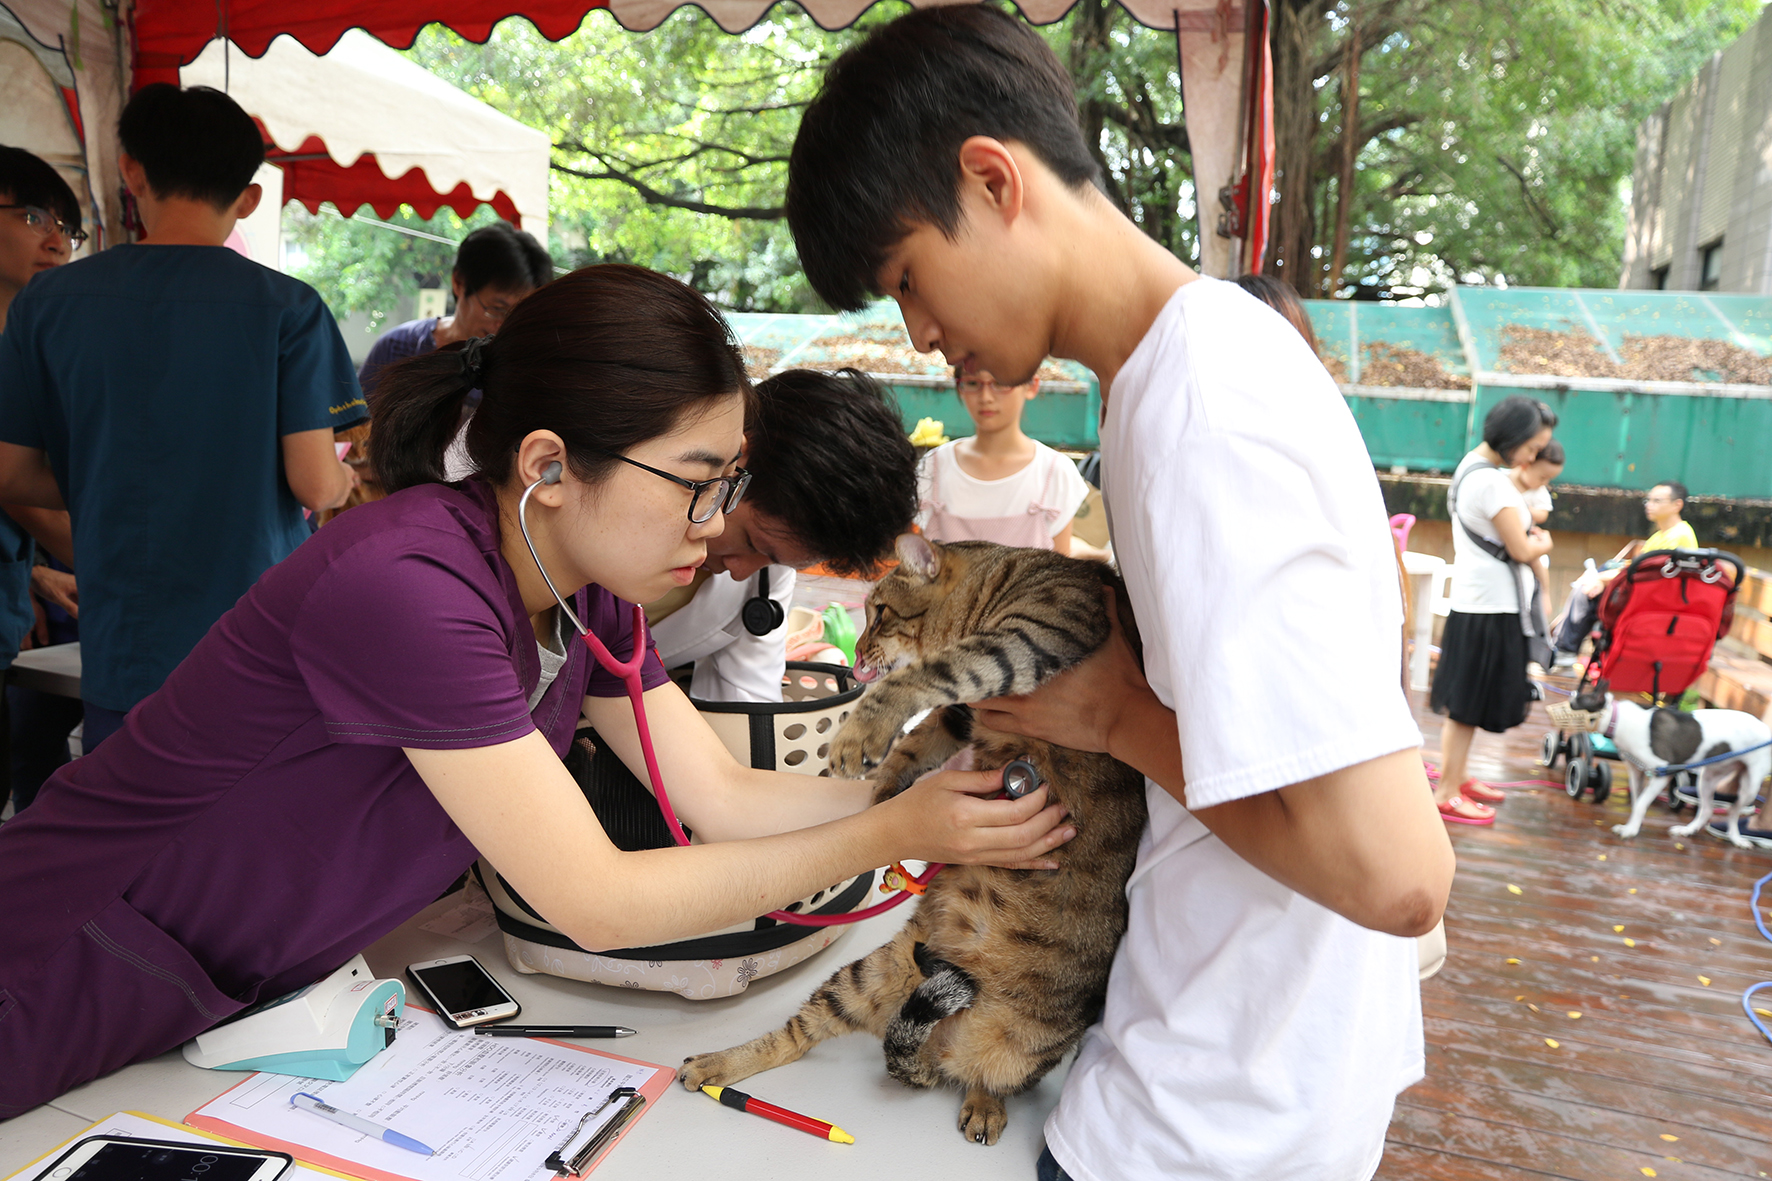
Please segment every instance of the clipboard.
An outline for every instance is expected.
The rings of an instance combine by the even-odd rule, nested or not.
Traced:
[[[482,1037],[449,1029],[429,1010],[408,1004],[396,1041],[343,1083],[256,1073],[186,1117],[188,1125],[251,1145],[285,1151],[301,1162],[365,1181],[458,1181],[465,1175],[480,1181],[556,1181],[545,1160],[616,1087],[628,1086],[643,1100],[586,1166],[593,1169],[659,1099],[675,1079],[675,1069],[551,1039]],[[287,1095],[308,1091],[341,1108],[391,1127],[436,1149],[435,1157],[423,1157],[288,1106]]]

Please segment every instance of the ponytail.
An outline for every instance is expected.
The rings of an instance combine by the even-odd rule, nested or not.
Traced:
[[[499,485],[508,481],[518,447],[535,430],[551,430],[562,438],[574,476],[591,483],[604,477],[627,448],[671,432],[686,416],[726,397],[752,398],[741,351],[727,323],[707,299],[678,280],[641,268],[618,263],[581,268],[540,288],[517,305],[496,337],[474,340],[403,361],[384,370],[375,400],[372,458],[379,479],[390,493],[418,484],[445,481],[444,456],[456,432],[467,392],[479,387],[484,397],[467,430],[467,448],[479,476]]]
[[[445,482],[444,456],[456,432],[472,379],[464,372],[461,343],[454,343],[432,352],[407,359],[383,370],[373,409],[373,430],[370,457],[378,480],[389,493],[426,482]]]

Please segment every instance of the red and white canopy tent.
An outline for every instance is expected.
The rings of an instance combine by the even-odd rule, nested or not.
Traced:
[[[1223,276],[1257,268],[1265,244],[1272,177],[1271,79],[1266,0],[1119,0],[1141,24],[1176,34],[1200,217],[1203,269]],[[499,19],[522,15],[553,40],[576,31],[589,9],[606,6],[624,28],[640,32],[658,26],[683,0],[530,0],[514,7],[510,0],[226,0],[123,0],[127,53],[119,55],[119,67],[131,86],[179,79],[180,68],[194,62],[214,39],[224,37],[248,57],[263,57],[280,35],[288,34],[313,54],[325,54],[349,30],[358,27],[389,46],[408,48],[423,25],[440,21],[471,40],[484,42]],[[102,0],[0,0],[0,5],[26,9],[25,22],[45,44],[68,43],[70,15],[96,28],[106,18]],[[94,193],[114,226],[115,171],[109,131],[115,103],[107,103],[103,118],[88,117],[84,137]],[[697,0],[723,29],[738,33],[762,20],[775,0]],[[831,30],[849,25],[872,0],[800,0],[815,22]],[[334,158],[341,208],[363,196],[379,182],[360,169],[346,188],[342,177],[354,171]],[[1019,0],[1022,12],[1037,23],[1061,18],[1074,0]],[[403,180],[378,169],[391,194]],[[303,195],[316,201],[335,199],[314,188]],[[949,0],[911,0],[923,6]]]
[[[528,127],[450,85],[410,59],[359,30],[349,30],[321,57],[288,36],[277,38],[259,58],[248,57],[221,40],[212,40],[195,61],[179,70],[181,84],[224,87],[262,126],[270,169],[259,174],[271,199],[271,221],[283,203],[296,200],[315,213],[327,201],[348,215],[366,204],[386,219],[406,203],[426,219],[446,205],[463,217],[487,203],[502,217],[546,241],[551,142],[544,132]],[[274,256],[266,257],[254,243],[254,256],[274,264]]]

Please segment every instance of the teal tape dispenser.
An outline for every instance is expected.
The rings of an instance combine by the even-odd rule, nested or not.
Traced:
[[[398,979],[376,979],[361,954],[325,978],[295,992],[251,1008],[185,1044],[183,1054],[195,1066],[218,1070],[257,1071],[339,1081],[347,1080],[362,1065],[393,1042],[405,1004],[405,986]]]

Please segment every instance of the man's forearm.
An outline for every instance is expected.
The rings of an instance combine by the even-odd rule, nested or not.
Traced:
[[[66,508],[46,454],[41,450],[0,442],[0,502],[61,511]]]
[[[49,553],[71,569],[74,565],[70,518],[66,510],[45,509],[22,504],[0,503],[0,508]]]
[[[1420,935],[1433,927],[1443,910],[1455,866],[1450,845],[1434,807],[1417,751],[1407,750],[1295,785],[1194,811],[1194,815],[1240,857],[1275,880],[1360,925],[1397,935]],[[1187,807],[1176,716],[1151,694],[1131,699],[1110,735],[1109,753],[1141,772]]]

